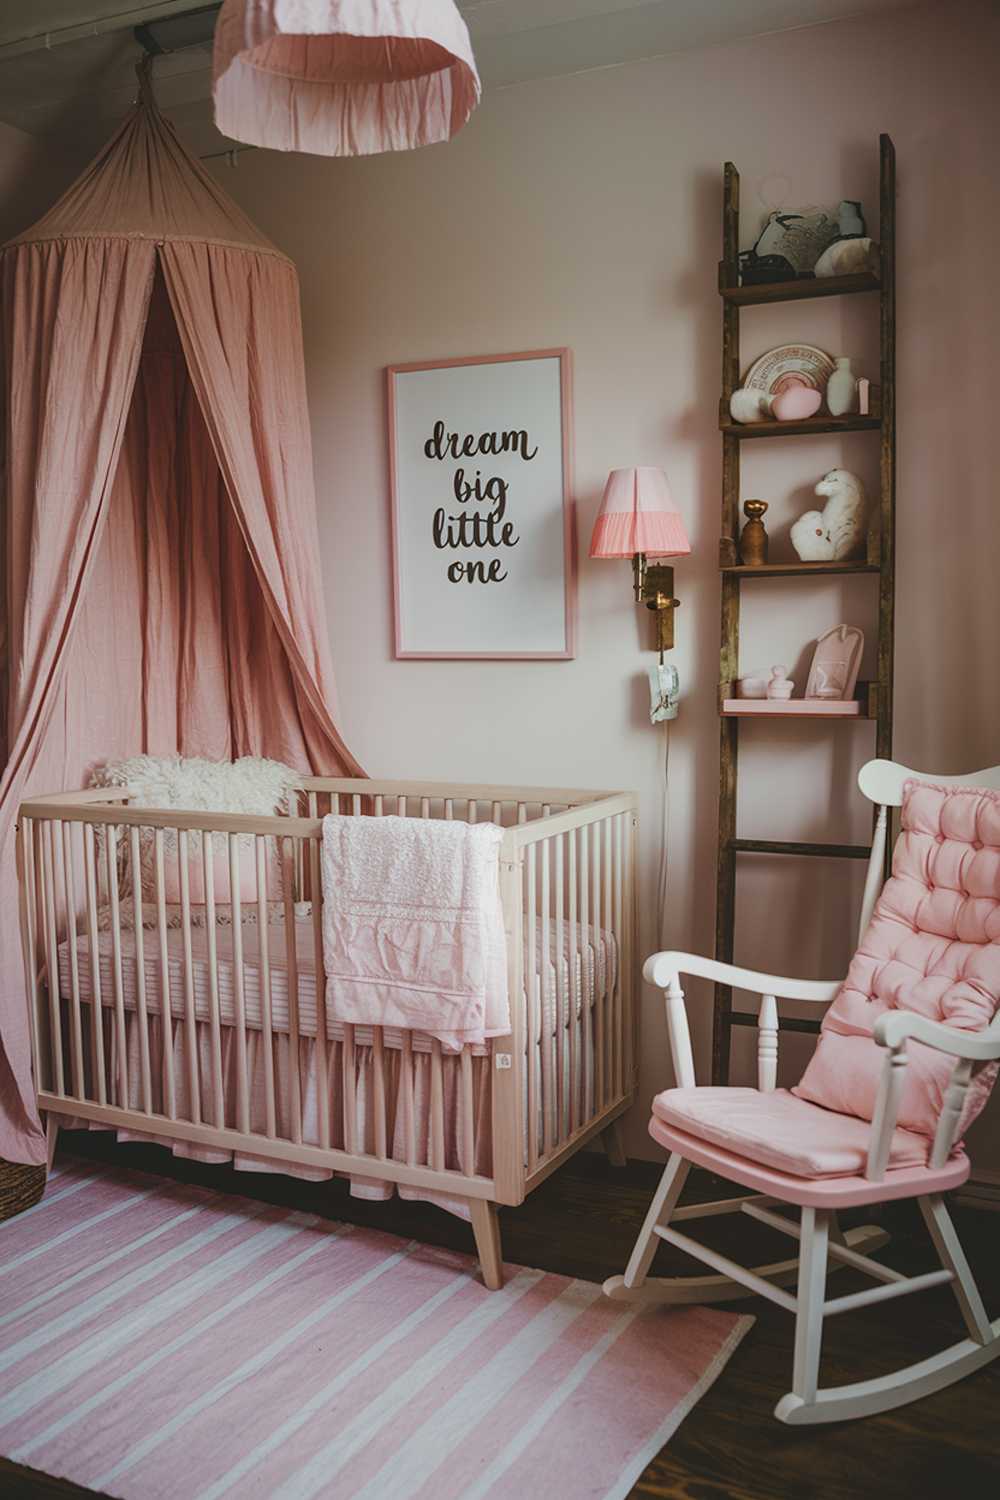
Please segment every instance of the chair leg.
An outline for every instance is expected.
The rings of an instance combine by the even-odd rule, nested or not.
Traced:
[[[655,1231],[669,1222],[681,1193],[689,1171],[689,1163],[677,1153],[673,1153],[669,1158],[628,1262],[624,1276],[611,1277],[605,1282],[603,1288],[608,1296],[621,1296],[622,1292],[636,1291],[643,1286],[659,1242]]]
[[[813,1403],[816,1397],[821,1352],[830,1211],[804,1207],[802,1213],[793,1374],[793,1395],[804,1403]]]
[[[618,1116],[602,1133],[601,1139],[610,1164],[618,1169],[627,1166],[627,1157],[624,1145],[624,1135],[622,1118]]]
[[[56,1151],[59,1129],[59,1115],[53,1112],[48,1112],[46,1116],[47,1168],[51,1172]]]
[[[481,1271],[485,1285],[491,1290],[499,1290],[504,1285],[500,1230],[496,1203],[482,1199],[470,1199],[471,1219]]]
[[[952,1286],[970,1337],[975,1342],[984,1345],[990,1342],[994,1336],[990,1322],[961,1244],[941,1195],[929,1195],[919,1199],[919,1206],[929,1233],[943,1266],[952,1273],[954,1280]]]

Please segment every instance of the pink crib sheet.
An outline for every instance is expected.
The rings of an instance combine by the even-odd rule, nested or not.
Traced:
[[[541,989],[542,1030],[551,1037],[556,1031],[557,1009],[561,1009],[564,1028],[574,1010],[577,1018],[613,988],[617,972],[617,950],[613,933],[600,929],[592,928],[564,922],[557,989],[556,921],[550,919],[547,953],[543,952],[543,918],[537,918],[535,940],[535,974],[540,977],[547,956],[547,973]],[[310,916],[295,922],[299,1032],[304,1037],[317,1035],[315,934]],[[267,927],[273,1031],[289,1033],[289,993],[285,922],[273,920]],[[244,1006],[247,1026],[258,1031],[263,1021],[259,926],[249,921],[242,924]],[[234,1026],[237,1019],[232,926],[220,925],[215,928],[220,1016],[223,1026]],[[196,1019],[209,1021],[211,996],[207,930],[202,926],[192,927],[192,973]],[[166,929],[170,1009],[175,1020],[185,1016],[186,998],[183,934],[179,928]],[[163,1008],[159,934],[154,930],[143,931],[143,966],[148,1014],[159,1015]],[[128,1011],[135,1011],[137,1002],[136,938],[133,928],[121,926],[123,1000]],[[98,934],[101,998],[103,1006],[114,1006],[113,938],[109,930]],[[79,993],[84,1002],[92,1000],[91,953],[88,939],[81,935],[76,942]],[[68,999],[72,994],[69,940],[59,944],[59,975],[61,995]],[[431,1051],[431,1039],[423,1032],[413,1032],[414,1050]],[[328,1016],[327,1030],[330,1040],[343,1040],[344,1027]],[[357,1045],[371,1045],[372,1030],[359,1026],[354,1029]],[[402,1032],[386,1030],[385,1046],[401,1048]],[[485,1049],[477,1046],[473,1052],[483,1056]]]

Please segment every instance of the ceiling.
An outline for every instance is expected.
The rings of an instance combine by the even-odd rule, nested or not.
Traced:
[[[909,0],[457,0],[467,22],[486,91],[534,79],[586,70],[884,10]],[[0,8],[0,120],[62,148],[90,152],[128,108],[135,91],[133,65],[141,51],[132,34],[133,26],[193,10],[207,0],[4,0]],[[204,154],[228,144],[213,129],[210,112],[210,42],[160,57],[155,65],[156,91],[162,106],[183,128],[189,143]]]

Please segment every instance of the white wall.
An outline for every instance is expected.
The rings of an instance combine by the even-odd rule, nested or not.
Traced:
[[[878,132],[889,131],[899,153],[897,756],[920,768],[956,771],[1000,761],[1000,700],[996,684],[998,503],[995,460],[997,315],[993,295],[1000,247],[995,70],[1000,20],[994,4],[949,3],[493,92],[453,144],[415,153],[341,162],[249,152],[219,179],[299,266],[302,281],[323,557],[344,735],[364,765],[376,774],[636,788],[642,797],[642,949],[656,945],[654,897],[664,744],[646,720],[647,621],[632,608],[628,564],[587,561],[586,544],[607,470],[636,462],[666,466],[686,519],[694,554],[677,565],[677,662],[686,690],[670,753],[670,892],[664,927],[669,945],[712,951],[717,758],[720,306],[715,287],[721,220],[721,163],[732,158],[742,174],[745,239],[753,239],[765,177],[787,177],[789,206],[860,197],[876,222]],[[563,345],[573,349],[580,546],[579,657],[572,663],[397,663],[392,657],[383,367],[392,362]],[[751,835],[863,841],[868,817],[852,778],[875,744],[870,725],[753,725],[745,731],[741,832]],[[859,872],[840,863],[767,861],[741,879],[739,957],[812,975],[839,973],[850,951]],[[812,637],[840,618],[873,628],[874,584],[858,579],[747,585],[745,667],[787,659],[801,679]],[[743,494],[767,497],[776,552],[819,474],[840,461],[877,485],[877,438],[747,444]],[[875,304],[858,297],[745,313],[744,355],[795,338],[858,356],[876,377]],[[657,997],[646,992],[641,1103],[632,1120],[630,1149],[642,1154],[648,1097],[670,1080]],[[709,990],[693,985],[698,1053],[707,1062]],[[1000,1107],[982,1129],[981,1163],[1000,1166]],[[791,1071],[801,1067],[801,1044],[788,1039]]]

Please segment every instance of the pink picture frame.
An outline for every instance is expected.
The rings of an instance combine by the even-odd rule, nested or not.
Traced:
[[[569,348],[555,348],[396,364],[386,368],[387,424],[393,595],[393,655],[400,660],[571,660],[576,654],[577,564],[575,500],[573,491],[572,360]],[[502,506],[476,494],[473,503],[489,504],[507,520],[508,534],[519,541],[544,536],[543,557],[537,548],[530,554],[533,574],[542,568],[542,582],[524,582],[503,594],[487,589],[527,570],[510,568],[494,543],[480,545],[478,560],[453,540],[433,544],[457,551],[445,551],[432,575],[426,542],[429,519],[451,506],[461,510],[460,475],[468,485],[464,464],[470,465],[480,487],[501,486]],[[439,435],[437,423],[414,427],[430,400],[410,377],[434,371],[433,389],[448,389],[447,372],[531,363],[524,375],[525,396],[510,403],[517,416],[506,431],[491,430],[488,412],[479,426],[467,413],[475,408],[475,381],[452,383],[467,420]],[[488,472],[534,456],[529,447],[546,454],[530,516],[522,509],[523,487]],[[420,624],[422,590],[426,598],[443,575],[454,584],[453,569],[458,569],[461,588],[447,595],[447,620],[433,622],[429,631]],[[520,455],[462,451],[461,438],[508,438],[523,434]],[[491,610],[494,627],[499,617],[500,644],[461,640],[457,616],[467,610],[470,634],[483,635],[483,610]],[[529,427],[524,411],[536,386],[541,393],[539,427]],[[438,475],[429,473],[424,459],[437,460],[452,438],[456,440]],[[526,643],[534,611],[538,615],[539,645]],[[484,401],[497,386],[497,374],[483,381]],[[557,538],[551,512],[557,502],[560,512]],[[503,645],[505,621],[517,638]],[[430,433],[421,452],[415,434]],[[550,593],[555,587],[563,592],[557,606]],[[462,520],[453,510],[445,522]],[[549,361],[551,371],[532,363]],[[452,495],[444,480],[451,474]],[[434,605],[424,613],[432,619]]]

